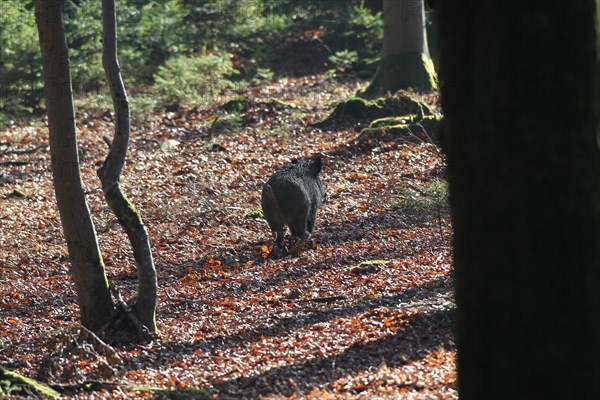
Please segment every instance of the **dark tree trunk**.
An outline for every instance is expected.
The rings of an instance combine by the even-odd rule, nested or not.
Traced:
[[[599,69],[598,2],[594,0],[571,2],[509,2],[497,0],[465,3],[439,2],[440,26],[442,101],[445,114],[444,149],[447,154],[454,232],[459,390],[461,400],[526,399],[600,399],[600,181],[600,154],[598,146],[600,107]]]
[[[130,129],[130,118],[129,105],[123,82],[121,77],[117,54],[116,13],[114,0],[102,0],[103,28],[103,63],[115,110],[115,131],[110,152],[102,167],[98,171],[106,201],[124,228],[131,242],[138,271],[138,291],[134,306],[135,313],[139,318],[141,323],[153,333],[156,329],[157,279],[148,236],[140,214],[122,191],[119,182],[121,172],[124,165],[127,152]]]
[[[71,272],[75,283],[81,315],[81,324],[93,331],[99,330],[108,319],[114,307],[106,278],[104,264],[99,250],[94,227],[86,201],[80,175],[68,52],[61,11],[62,0],[35,0],[36,21],[39,33],[48,119],[53,180],[58,208],[71,262]]]

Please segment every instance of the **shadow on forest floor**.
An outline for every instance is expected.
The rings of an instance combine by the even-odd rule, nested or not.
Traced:
[[[215,383],[213,387],[217,393],[230,395],[234,396],[248,387],[258,388],[258,394],[265,396],[276,393],[289,396],[295,393],[305,394],[314,388],[320,387],[329,382],[334,382],[342,374],[351,374],[376,368],[384,363],[390,368],[420,359],[430,352],[442,346],[448,348],[454,348],[453,337],[451,330],[451,310],[442,310],[425,313],[415,314],[404,328],[393,334],[370,342],[355,343],[340,354],[320,358],[301,364],[294,364],[268,370],[258,374]],[[330,375],[326,373],[315,375],[314,371],[332,371]],[[389,348],[396,349],[394,353],[387,352]],[[414,382],[415,389],[419,389],[419,384]],[[412,346],[416,341],[418,348]]]
[[[299,388],[302,392],[330,381],[334,377],[323,375],[318,377],[313,374],[315,370],[324,371],[330,370],[332,364],[347,374],[376,367],[383,361],[391,367],[419,359],[438,347],[453,348],[452,311],[447,306],[452,296],[452,284],[450,275],[442,275],[424,284],[411,287],[392,295],[386,295],[371,299],[365,299],[344,307],[332,309],[311,309],[306,307],[298,309],[296,315],[278,318],[276,323],[259,324],[253,329],[242,330],[228,335],[219,335],[206,340],[200,340],[193,343],[176,341],[165,343],[163,349],[152,354],[153,359],[162,359],[161,364],[167,364],[173,361],[171,357],[179,357],[200,352],[206,354],[278,336],[284,336],[292,331],[346,317],[351,317],[383,307],[391,309],[408,310],[412,311],[401,329],[393,334],[369,342],[357,342],[339,354],[317,358],[308,362],[270,369],[255,375],[228,380],[217,379],[213,384],[215,392],[224,395],[236,395],[249,386],[258,387],[261,395],[276,393],[290,395]],[[149,361],[141,357],[134,362],[144,364]],[[290,378],[295,382],[296,388],[290,387]],[[387,352],[392,348],[397,350],[392,353]]]

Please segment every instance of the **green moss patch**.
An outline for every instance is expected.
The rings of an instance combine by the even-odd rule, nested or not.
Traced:
[[[264,214],[262,210],[254,210],[252,211],[244,212],[243,219],[264,219]]]
[[[51,398],[59,398],[59,393],[48,387],[34,380],[13,372],[0,368],[0,398],[19,397]]]
[[[288,109],[293,109],[298,107],[294,104],[277,99],[274,98],[270,98],[265,100],[258,103],[260,105],[266,106],[277,110]]]
[[[366,274],[373,273],[378,271],[380,265],[386,265],[390,262],[386,260],[367,260],[369,261],[364,261],[356,265],[346,268],[350,273],[357,274]]]
[[[24,192],[18,189],[14,189],[11,193],[9,193],[7,197],[12,198],[26,198],[27,196]]]

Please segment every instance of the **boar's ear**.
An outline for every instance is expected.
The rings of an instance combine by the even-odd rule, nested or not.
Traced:
[[[321,155],[317,155],[314,160],[310,167],[311,172],[312,172],[314,176],[318,175],[322,168],[322,159]]]

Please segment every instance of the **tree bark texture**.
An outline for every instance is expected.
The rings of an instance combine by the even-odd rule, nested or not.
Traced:
[[[440,71],[445,128],[442,142],[447,156],[454,235],[454,252],[456,283],[459,393],[461,400],[527,399],[600,399],[600,204],[600,155],[598,141],[600,129],[599,47],[598,0],[585,0],[574,2],[510,2],[496,0],[480,2],[439,2],[440,22]]]
[[[425,26],[425,13],[423,0],[383,0],[384,36],[382,54],[383,58],[394,55],[405,53],[423,53],[429,57],[427,36]]]
[[[383,0],[384,35],[381,61],[375,76],[370,85],[358,94],[364,97],[370,98],[383,95],[388,92],[393,93],[401,89],[412,88],[425,91],[437,88],[437,78],[433,64],[430,58],[425,25],[424,0]]]
[[[98,175],[102,183],[103,193],[108,204],[125,230],[133,247],[134,256],[138,270],[138,292],[135,300],[134,309],[142,324],[152,332],[156,331],[157,279],[148,236],[140,214],[122,191],[119,182],[121,172],[124,165],[127,152],[130,132],[130,116],[129,105],[118,62],[117,49],[116,18],[115,0],[102,0],[103,33],[103,63],[115,110],[115,131],[110,152],[103,165],[98,171]]]
[[[35,0],[36,23],[38,27],[43,67],[43,73],[48,119],[53,180],[58,208],[71,262],[71,272],[74,280],[80,308],[81,324],[93,331],[100,329],[107,320],[113,309],[113,305],[105,272],[104,264],[100,253],[95,230],[85,198],[82,182],[80,176],[68,51],[61,12],[62,0]]]

